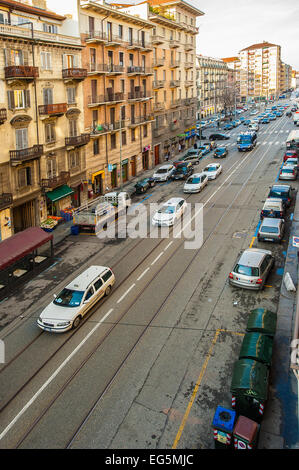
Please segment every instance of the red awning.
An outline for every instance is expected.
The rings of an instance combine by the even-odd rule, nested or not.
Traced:
[[[25,256],[36,249],[52,239],[53,239],[53,235],[44,231],[38,227],[32,227],[16,234],[5,240],[0,243],[0,269],[3,269],[7,267]]]

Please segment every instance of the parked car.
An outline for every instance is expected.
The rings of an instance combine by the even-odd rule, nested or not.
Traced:
[[[267,198],[264,203],[263,207],[261,211],[260,218],[263,219],[264,217],[271,218],[284,218],[285,214],[285,206],[281,198]]]
[[[270,123],[270,119],[268,117],[264,117],[261,121],[261,124],[266,124]]]
[[[288,185],[279,184],[275,184],[270,187],[269,195],[268,193],[268,198],[277,198],[281,199],[285,206],[289,207],[291,203],[293,195],[292,190],[295,189]]]
[[[297,178],[297,166],[295,166],[291,164],[287,163],[290,161],[288,159],[286,163],[281,169],[279,175],[279,179],[282,180],[296,180]]]
[[[152,177],[155,181],[159,182],[164,181],[168,181],[174,171],[175,167],[173,164],[165,164],[155,171],[155,172]]]
[[[77,328],[84,315],[104,296],[109,294],[115,282],[115,276],[109,267],[99,266],[90,266],[74,280],[65,287],[59,294],[54,296],[54,300],[42,311],[37,321],[38,326],[43,330],[57,333],[66,331],[72,328]]]
[[[208,182],[208,178],[206,174],[204,173],[194,173],[193,175],[188,178],[184,186],[183,192],[188,193],[195,193],[199,192],[206,186]]]
[[[223,130],[230,130],[234,128],[234,127],[232,123],[228,123],[224,125]]]
[[[199,151],[194,151],[196,152],[187,154],[184,156],[182,161],[185,162],[189,162],[193,164],[191,165],[197,165],[202,157],[202,153]]]
[[[254,248],[249,248],[243,252],[233,269],[229,275],[229,282],[231,285],[243,288],[258,290],[262,289],[271,270],[275,263],[274,258],[271,251]]]
[[[214,133],[216,134],[212,134],[209,136],[209,140],[214,140],[212,141],[219,140],[227,140],[231,137],[229,135],[221,133]]]
[[[224,158],[228,155],[228,151],[226,146],[220,146],[222,147],[217,147],[215,151],[214,152],[214,158]]]
[[[299,160],[297,156],[296,157],[292,156],[294,157],[289,157],[285,162],[286,165],[293,165],[298,171],[298,168]]]
[[[256,123],[250,123],[248,127],[249,131],[250,130],[258,131],[259,129],[259,125]]]
[[[222,167],[220,164],[216,163],[210,163],[212,164],[208,164],[203,170],[203,173],[207,174],[208,180],[213,180],[217,178],[222,171]]]
[[[172,198],[162,205],[162,207],[154,214],[152,221],[153,226],[172,226],[183,214],[187,206],[185,199],[181,198]]]
[[[198,150],[201,151],[202,155],[203,156],[209,153],[210,151],[210,147],[209,147],[206,145],[202,145],[198,147]]]
[[[283,159],[285,162],[288,158],[297,157],[298,155],[298,154],[296,150],[287,150],[284,155]]]
[[[152,178],[144,178],[136,183],[134,187],[135,187],[135,190],[136,194],[140,194],[145,193],[148,189],[153,187],[154,185],[155,187],[155,180]]]
[[[172,179],[175,180],[185,179],[192,175],[194,171],[193,166],[191,162],[180,162],[176,167],[174,171],[171,176]]]
[[[251,123],[251,120],[249,119],[246,120],[242,123],[247,126],[248,125]]]
[[[269,117],[270,120],[276,120],[276,115],[273,113],[274,114],[270,114]]]
[[[260,226],[257,237],[259,241],[269,241],[281,243],[285,228],[285,223],[284,219],[276,218],[264,218]]]

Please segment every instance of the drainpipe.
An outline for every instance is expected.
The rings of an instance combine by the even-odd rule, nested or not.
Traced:
[[[106,134],[105,138],[106,156],[106,160],[107,172],[108,170],[108,135]],[[103,24],[104,20],[108,18],[111,15],[109,14],[101,20],[101,30],[102,34],[104,33],[103,28]],[[102,45],[102,60],[103,64],[105,63],[104,56],[104,45]],[[104,75],[104,92],[105,94],[106,86],[106,75]],[[105,106],[105,122],[107,122],[107,117],[106,108],[106,104]],[[105,185],[107,188],[107,185],[106,178],[105,179]],[[106,174],[105,172],[105,178],[106,176]],[[110,183],[109,184],[110,186]]]

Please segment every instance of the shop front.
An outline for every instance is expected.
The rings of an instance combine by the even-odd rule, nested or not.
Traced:
[[[136,156],[132,156],[134,157],[131,157],[130,161],[131,171],[131,177],[135,177],[136,175]]]
[[[148,170],[150,167],[149,158],[149,154],[151,146],[149,145],[143,148],[142,157],[142,162],[143,170]]]
[[[117,173],[117,164],[114,164],[113,166],[112,164],[110,168],[108,164],[108,171],[110,171],[111,177],[111,187],[113,188],[117,187],[117,180],[118,182]]]
[[[22,231],[28,228],[36,225],[36,207],[37,199],[33,199],[28,201],[13,208],[13,217],[14,233]]]
[[[105,175],[104,170],[99,170],[91,175],[91,179],[93,195],[95,195],[95,196],[104,194],[104,179]]]
[[[158,144],[154,146],[154,162],[155,166],[159,164],[160,162],[160,144]]]
[[[194,145],[196,136],[196,126],[194,126],[190,128],[185,130],[185,137],[186,147],[191,147]]]
[[[48,215],[55,216],[59,217],[64,212],[71,209],[73,207],[72,202],[72,195],[74,194],[74,190],[67,185],[63,185],[53,190],[46,192],[47,202],[47,207]]]

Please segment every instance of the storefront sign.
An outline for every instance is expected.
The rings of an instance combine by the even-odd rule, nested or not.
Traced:
[[[108,172],[112,172],[113,170],[113,165],[112,164],[108,164]]]

